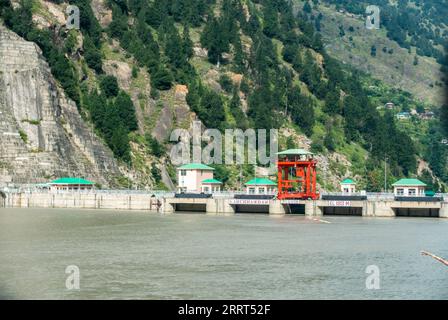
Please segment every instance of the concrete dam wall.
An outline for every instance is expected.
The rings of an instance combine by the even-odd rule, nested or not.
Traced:
[[[163,196],[149,193],[122,193],[118,192],[81,192],[53,193],[49,192],[17,193],[0,193],[0,207],[15,208],[61,208],[86,209],[135,210],[142,210],[167,214],[184,211],[202,212],[212,215],[231,215],[237,213],[265,213],[274,216],[280,216],[292,213],[291,206],[302,206],[304,216],[315,217],[330,215],[351,215],[369,217],[419,216],[448,218],[448,202],[443,201],[431,202],[403,201],[387,200],[339,201],[323,200],[307,200],[283,201],[274,199],[252,200],[241,200],[230,198],[177,198],[170,195]]]

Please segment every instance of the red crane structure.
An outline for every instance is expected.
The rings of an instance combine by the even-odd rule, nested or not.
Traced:
[[[314,154],[302,149],[292,149],[277,153],[278,157],[277,165],[278,171],[278,194],[277,198],[281,200],[288,199],[310,199],[317,200],[320,196],[316,188],[316,182],[317,174],[316,172],[317,162],[314,158]]]

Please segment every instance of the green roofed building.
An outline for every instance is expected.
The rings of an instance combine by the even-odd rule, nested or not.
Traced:
[[[94,183],[90,181],[80,178],[71,178],[65,177],[67,178],[61,178],[53,181],[49,183],[48,184],[49,187],[54,190],[89,190],[94,188]]]
[[[210,181],[214,180],[214,168],[200,163],[189,163],[181,166],[177,168],[178,184],[178,192],[192,192],[194,193],[199,192],[203,192],[203,181],[209,181],[209,183],[205,183],[204,187],[210,191],[216,190],[216,183],[210,183]]]
[[[304,149],[289,149],[289,150],[278,152],[277,155],[282,156],[309,156],[314,154]]]
[[[427,186],[426,184],[421,181],[417,179],[410,179],[404,178],[406,179],[401,179],[393,184],[392,185],[394,188],[394,192],[395,196],[407,197],[420,197],[425,196],[425,190]]]
[[[356,192],[356,184],[352,179],[348,178],[346,179],[344,179],[340,184],[342,193],[351,194]]]
[[[271,194],[275,192],[276,190],[277,184],[274,182],[266,178],[255,178],[245,183],[247,193],[250,194]]]
[[[218,180],[214,179],[206,179],[202,181],[202,183],[201,188],[203,193],[210,193],[217,192],[221,191],[222,182]]]
[[[204,164],[198,163],[189,163],[191,164],[187,164],[183,165],[176,170],[199,170],[214,171],[215,169],[211,167]]]

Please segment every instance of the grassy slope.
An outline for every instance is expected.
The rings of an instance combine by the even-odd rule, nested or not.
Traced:
[[[322,23],[322,32],[327,52],[345,63],[350,64],[359,69],[369,73],[374,77],[397,88],[410,92],[422,102],[438,105],[442,104],[443,94],[443,88],[435,84],[440,81],[443,75],[440,71],[440,65],[432,58],[419,56],[419,64],[414,66],[415,47],[409,53],[407,49],[400,48],[397,43],[388,39],[385,30],[366,30],[363,18],[340,12],[331,7],[320,5],[319,9],[324,16]],[[372,45],[376,45],[377,51],[376,58],[370,55]],[[339,31],[340,24],[344,27],[345,36],[340,38]],[[393,48],[393,54],[382,52],[385,46],[388,50]],[[354,32],[349,31],[350,26],[354,27]],[[348,37],[353,38],[351,42]]]

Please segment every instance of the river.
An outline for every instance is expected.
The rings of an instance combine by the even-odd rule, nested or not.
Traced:
[[[298,299],[448,299],[448,268],[429,257],[420,255],[420,250],[426,250],[443,257],[448,258],[448,219],[426,218],[392,218],[324,217],[324,221],[317,221],[300,216],[287,216],[279,218],[253,214],[224,217],[190,214],[163,215],[141,212],[52,209],[0,209],[0,297],[14,299]],[[68,290],[65,281],[71,274],[65,274],[67,266],[77,266],[80,274],[79,289]],[[377,266],[380,289],[366,289],[366,268],[372,265]]]

